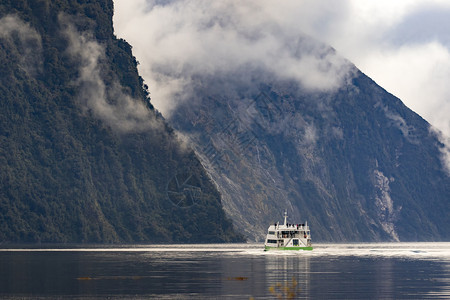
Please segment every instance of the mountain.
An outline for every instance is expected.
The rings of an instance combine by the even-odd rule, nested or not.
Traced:
[[[89,243],[219,242],[242,241],[243,237],[235,232],[222,207],[220,195],[193,151],[181,142],[150,102],[148,88],[138,74],[136,61],[128,43],[115,37],[112,24],[113,2],[106,0],[95,1],[87,0],[7,0],[0,3],[0,173],[0,243],[17,242]]]
[[[235,70],[192,76],[192,93],[176,107],[169,121],[192,145],[223,197],[224,208],[236,226],[252,240],[262,241],[267,225],[282,220],[282,213],[287,210],[291,222],[308,221],[315,241],[330,242],[418,241],[441,241],[450,239],[449,223],[450,179],[441,156],[442,144],[427,122],[349,63],[348,77],[335,89],[312,90],[297,80],[283,77],[267,68],[249,64]]]

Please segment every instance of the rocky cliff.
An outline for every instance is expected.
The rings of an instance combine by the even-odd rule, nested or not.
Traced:
[[[365,241],[437,241],[450,239],[449,224],[450,178],[445,169],[441,151],[443,146],[427,122],[349,63],[348,76],[337,89],[318,91],[309,89],[296,80],[286,79],[265,68],[246,66],[235,72],[218,72],[211,76],[195,75],[192,80],[192,92],[177,108],[170,120],[174,127],[183,134],[192,145],[222,195],[225,209],[240,230],[253,240],[261,240],[268,224],[282,220],[282,213],[286,209],[292,222],[309,222],[315,240],[332,242]]]

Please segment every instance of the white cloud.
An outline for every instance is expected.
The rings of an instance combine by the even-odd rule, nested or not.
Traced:
[[[261,63],[273,70],[281,70],[284,75],[294,77],[307,86],[321,88],[339,85],[347,70],[337,67],[321,72],[322,64],[314,55],[304,55],[300,61],[295,53],[295,48],[286,47],[296,43],[296,38],[304,33],[330,45],[388,91],[400,98],[404,103],[448,136],[450,136],[450,32],[450,0],[337,0],[333,1],[317,0],[290,0],[278,1],[268,0],[226,1],[186,0],[163,1],[139,0],[115,0],[116,14],[114,20],[116,32],[134,45],[134,53],[141,63],[140,72],[151,87],[153,104],[164,113],[169,111],[175,91],[179,92],[178,98],[185,93],[190,77],[172,75],[201,70],[205,73],[220,69],[225,69],[250,61]],[[329,55],[328,61],[339,60],[333,64],[339,67],[341,62],[335,55]],[[300,71],[305,69],[312,71],[307,75]],[[169,65],[170,72],[165,73],[160,70],[167,70]],[[333,76],[337,76],[337,80],[333,82]]]
[[[448,29],[450,25],[450,2],[441,0],[427,1],[423,0],[377,1],[366,1],[348,0],[350,9],[348,13],[336,22],[335,26],[323,36],[325,41],[331,44],[342,54],[354,63],[359,68],[384,88],[398,97],[409,107],[450,137],[450,86],[447,82],[450,78],[450,33]],[[317,35],[317,31],[310,34]]]
[[[403,47],[377,52],[366,58],[364,63],[367,68],[371,70],[372,78],[378,79],[378,83],[386,89],[402,99],[407,99],[405,101],[408,107],[417,112],[435,126],[441,129],[446,135],[450,136],[450,87],[448,83],[450,79],[450,51],[439,43],[433,42],[434,43],[425,44],[412,47]]]
[[[16,49],[18,57],[18,65],[29,74],[33,74],[41,70],[42,66],[42,44],[41,37],[35,29],[15,15],[6,15],[0,19],[0,39],[4,39],[8,42],[10,47],[14,47]]]
[[[188,0],[170,1],[163,5],[156,1],[137,0],[133,1],[116,0],[115,29],[119,36],[123,37],[134,46],[134,52],[141,64],[140,70],[151,88],[152,94],[152,103],[167,116],[175,101],[183,101],[181,94],[187,94],[191,78],[198,74],[207,75],[219,72],[231,72],[246,66],[250,68],[257,66],[274,73],[279,77],[298,80],[307,89],[332,90],[338,87],[348,78],[351,65],[327,47],[307,36],[295,20],[304,20],[305,26],[313,21],[310,12],[317,12],[316,17],[333,12],[327,5],[313,1],[302,1],[308,8],[298,6],[295,1],[287,0],[284,5],[268,0],[238,2],[231,0],[216,1],[202,0]],[[317,27],[328,26],[324,24]],[[325,13],[319,13],[323,9]]]
[[[387,90],[402,99],[407,105],[445,133],[450,136],[450,126],[447,115],[450,115],[450,85],[446,84],[450,67],[450,33],[444,29],[450,27],[450,3],[445,0],[370,0],[366,1],[352,0],[325,1],[321,0],[286,0],[281,3],[269,0],[251,1],[198,1],[181,0],[175,1],[115,0],[116,15],[114,19],[116,31],[134,45],[134,53],[142,63],[140,69],[145,78],[150,84],[155,105],[163,111],[174,89],[183,90],[190,78],[169,76],[155,73],[155,66],[166,67],[170,65],[171,71],[180,73],[201,66],[205,72],[241,64],[252,59],[258,59],[275,69],[283,69],[286,75],[296,77],[306,85],[315,86],[330,72],[321,73],[321,63],[313,56],[300,61],[295,61],[295,56],[285,46],[303,32],[331,45]],[[333,70],[339,79],[336,83],[328,77],[323,86],[339,84],[342,69]],[[309,76],[297,71],[304,68],[317,70]]]
[[[443,135],[441,131],[440,131],[434,127],[430,127],[430,133],[436,136],[441,144],[439,148],[439,150],[441,153],[441,159],[447,173],[450,177],[450,137]]]
[[[79,76],[74,83],[78,87],[80,106],[86,111],[92,112],[94,116],[102,120],[104,123],[120,133],[139,132],[147,130],[151,128],[156,128],[158,122],[150,113],[150,111],[140,99],[134,99],[130,96],[122,92],[122,88],[119,82],[115,79],[107,88],[101,74],[102,72],[105,49],[103,45],[99,44],[91,35],[89,32],[79,32],[73,25],[71,21],[72,17],[62,14],[58,17],[63,29],[63,34],[67,37],[68,43],[67,53],[72,61],[78,62],[79,70]]]

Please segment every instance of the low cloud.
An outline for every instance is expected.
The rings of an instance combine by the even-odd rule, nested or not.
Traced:
[[[385,89],[400,98],[407,106],[427,120],[432,126],[430,130],[439,131],[440,140],[445,145],[441,150],[443,160],[450,169],[450,140],[445,137],[450,137],[450,87],[448,83],[450,76],[450,34],[447,29],[450,24],[450,3],[445,0],[401,0],[397,1],[381,0],[368,3],[364,1],[349,0],[351,9],[346,17],[337,22],[331,31],[327,32],[325,41],[334,45],[337,50],[348,58]]]
[[[231,1],[182,0],[164,1],[140,0],[115,0],[115,29],[118,35],[128,40],[134,47],[134,53],[141,63],[139,70],[151,88],[154,103],[163,113],[167,113],[176,100],[183,101],[182,95],[188,93],[193,73],[211,74],[217,70],[229,70],[239,65],[262,66],[278,75],[297,79],[305,86],[318,89],[332,88],[340,85],[348,75],[348,69],[342,58],[306,36],[329,44],[387,90],[400,98],[408,106],[450,137],[450,86],[447,82],[450,75],[450,35],[446,29],[450,23],[450,4],[445,0],[382,0],[376,1],[342,0],[331,1],[321,0],[286,0],[281,3],[269,0]]]
[[[371,57],[367,57],[365,63],[371,70],[372,74],[383,87],[397,96],[404,101],[407,106],[422,116],[429,122],[443,131],[446,135],[450,136],[450,86],[447,84],[450,77],[450,51],[437,42],[427,44],[388,50],[384,50],[378,53],[373,53]],[[383,60],[383,64],[378,63]]]
[[[41,36],[28,24],[15,15],[8,15],[0,19],[0,39],[9,46],[10,49],[14,49],[16,50],[11,52],[17,56],[19,67],[29,74],[33,75],[37,72],[41,71],[42,67],[42,47]]]
[[[231,1],[179,0],[166,1],[146,0],[115,0],[115,12],[114,21],[116,33],[130,42],[134,47],[133,51],[141,63],[139,70],[152,90],[152,102],[167,116],[179,101],[184,101],[183,95],[190,95],[191,84],[196,73],[211,75],[218,70],[230,70],[238,66],[263,67],[281,77],[295,79],[308,88],[323,90],[336,88],[349,77],[349,66],[342,58],[315,41],[316,40],[329,44],[385,89],[398,97],[409,107],[441,131],[443,135],[450,136],[450,84],[450,33],[446,29],[450,24],[450,3],[446,0],[385,0],[371,1],[349,0],[285,0],[281,2],[266,0]]]
[[[405,120],[396,112],[395,111],[391,111],[388,106],[384,105],[380,102],[378,102],[375,106],[383,111],[386,117],[386,118],[390,120],[389,125],[395,127],[401,131],[406,140],[413,144],[418,144],[417,136],[415,136],[415,130],[414,126],[407,124]]]
[[[328,43],[386,89],[400,98],[408,106],[450,137],[450,122],[448,116],[450,109],[450,35],[446,29],[450,23],[450,4],[444,0],[387,0],[373,1],[343,0],[335,1],[315,0],[286,0],[281,3],[268,0],[237,2],[229,0],[224,1],[188,0],[161,1],[143,0],[115,0],[114,25],[118,35],[128,40],[134,47],[133,51],[141,63],[139,70],[151,88],[154,105],[167,115],[176,101],[183,101],[182,94],[188,94],[192,77],[197,72],[207,75],[219,70],[229,70],[243,65],[264,67],[282,77],[296,78],[306,87],[318,89],[330,89],[340,85],[345,80],[349,70],[341,57],[307,36]]]
[[[393,1],[383,0],[370,2],[353,0],[340,0],[347,3],[347,13],[335,18],[334,26],[322,34],[323,41],[331,44],[343,55],[351,60],[359,68],[384,88],[398,97],[410,108],[423,117],[434,126],[440,129],[445,135],[450,136],[450,87],[447,82],[450,77],[450,33],[446,29],[450,24],[450,5],[448,1],[442,0],[405,0]],[[319,31],[313,28],[311,34],[316,37]]]
[[[441,144],[439,148],[439,149],[441,153],[441,157],[442,163],[446,172],[449,177],[450,175],[450,138],[442,133],[441,131],[436,128],[431,126],[430,129],[430,133],[437,137],[439,141]]]
[[[69,42],[68,47],[66,51],[71,60],[77,63],[79,67],[78,71],[79,77],[73,82],[78,88],[79,93],[78,95],[81,107],[86,111],[92,112],[94,116],[100,119],[113,129],[120,133],[137,132],[144,131],[157,126],[157,120],[150,113],[150,111],[140,99],[134,99],[130,96],[122,92],[122,87],[118,81],[113,79],[107,86],[102,77],[102,72],[105,67],[104,60],[105,47],[97,42],[89,32],[79,32],[73,25],[69,16],[64,15],[60,15],[60,23],[63,29],[63,33]]]
[[[183,95],[189,94],[193,79],[198,75],[206,76],[229,72],[236,74],[238,69],[260,70],[274,74],[279,78],[297,80],[305,89],[328,91],[339,88],[349,77],[352,65],[329,48],[304,32],[293,20],[305,18],[310,19],[309,13],[313,8],[304,11],[290,0],[283,5],[267,0],[236,2],[231,0],[219,1],[195,0],[161,1],[148,1],[140,0],[130,1],[116,0],[115,31],[134,45],[134,52],[141,64],[139,69],[151,88],[152,94],[152,102],[167,116],[179,101],[184,101]],[[318,8],[314,1],[305,1],[310,7]]]

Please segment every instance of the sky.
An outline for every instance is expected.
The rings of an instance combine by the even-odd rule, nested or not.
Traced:
[[[172,96],[188,86],[189,78],[172,75],[197,71],[209,72],[246,63],[263,63],[275,70],[284,70],[283,74],[297,79],[304,85],[312,89],[332,89],[345,82],[348,67],[339,56],[347,59],[389,92],[400,98],[405,104],[450,138],[450,44],[450,0],[296,0],[247,0],[243,1],[227,0],[114,0],[115,8],[114,25],[116,35],[127,40],[133,47],[133,53],[140,63],[139,70],[149,87],[154,105],[164,114],[170,114]],[[310,36],[333,47],[339,55],[330,54],[316,45],[302,49],[305,54],[300,55],[288,47],[290,43],[305,44],[297,39],[299,35]],[[293,64],[309,70],[308,76],[291,68]],[[319,51],[325,59],[325,65],[309,52]],[[170,70],[170,76],[162,70]]]

